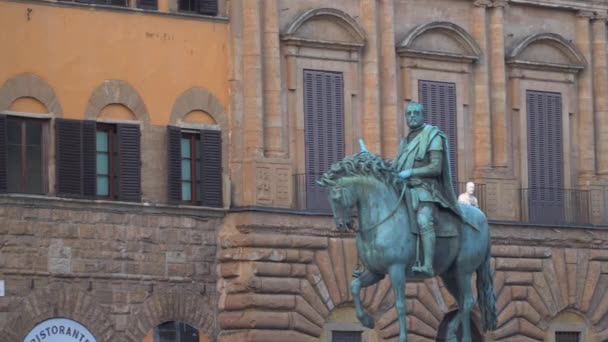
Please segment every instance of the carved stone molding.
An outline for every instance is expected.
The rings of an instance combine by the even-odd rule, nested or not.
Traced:
[[[30,73],[24,73],[7,80],[0,88],[0,110],[7,110],[15,100],[24,97],[31,97],[41,102],[49,112],[54,114],[55,117],[63,117],[62,107],[56,94],[52,88],[45,80],[38,76]]]
[[[482,51],[471,35],[458,25],[448,22],[437,21],[417,26],[410,31],[400,42],[397,46],[397,53],[402,57],[406,56],[471,63],[477,61],[481,55]]]
[[[141,123],[149,124],[149,115],[146,107],[140,95],[131,85],[124,81],[120,80],[106,80],[94,90],[88,102],[85,112],[85,117],[88,119],[96,119],[101,110],[106,106],[112,104],[121,104],[127,107]]]
[[[515,43],[507,53],[507,59],[506,63],[511,66],[529,69],[537,69],[549,71],[555,71],[572,73],[576,73],[587,66],[587,62],[584,56],[575,45],[558,34],[550,33],[532,34]]]
[[[329,49],[358,51],[365,45],[365,35],[364,31],[352,17],[344,12],[337,9],[327,8],[319,8],[305,11],[293,21],[282,35],[282,41],[288,45],[319,47]],[[318,29],[319,25],[324,25],[325,30]],[[313,26],[317,26],[314,30]]]

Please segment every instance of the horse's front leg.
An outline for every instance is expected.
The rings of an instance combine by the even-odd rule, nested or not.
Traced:
[[[389,267],[389,272],[392,288],[394,293],[396,310],[398,314],[399,324],[400,329],[399,338],[398,342],[407,342],[406,310],[406,305],[404,293],[404,289],[406,282],[406,267],[407,266],[403,265],[396,264]]]
[[[355,306],[356,312],[357,317],[362,324],[366,327],[372,329],[374,326],[374,320],[363,308],[360,298],[360,291],[361,289],[372,285],[378,282],[384,278],[384,275],[378,274],[365,270],[362,274],[351,282],[351,292],[353,297],[353,301]]]

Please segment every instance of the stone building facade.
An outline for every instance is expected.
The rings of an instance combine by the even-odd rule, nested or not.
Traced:
[[[1,44],[4,48],[0,65],[0,167],[0,263],[0,340],[9,342],[50,338],[55,332],[68,340],[67,326],[59,325],[60,318],[81,324],[69,332],[75,341],[86,328],[97,341],[153,341],[160,325],[175,322],[184,323],[198,331],[198,341],[213,341],[217,335],[216,236],[225,211],[222,199],[209,206],[197,202],[173,201],[168,185],[168,127],[196,132],[202,129],[227,135],[228,98],[228,19],[224,2],[215,2],[215,9],[188,8],[176,0],[146,1],[111,1],[0,1]],[[114,161],[113,176],[102,170],[104,157]],[[93,158],[93,195],[85,164]],[[119,130],[136,127],[129,141]],[[85,146],[91,147],[85,136],[92,137],[94,155]],[[42,168],[34,151],[42,149]],[[26,143],[13,139],[17,130]],[[27,157],[25,168],[18,152]],[[93,135],[86,133],[85,127],[93,127]],[[82,127],[69,133],[65,127]]]
[[[363,330],[354,317],[349,282],[357,262],[354,235],[334,232],[332,218],[323,212],[323,194],[313,183],[319,172],[341,157],[358,152],[358,139],[363,137],[369,150],[392,159],[402,136],[407,133],[402,109],[411,100],[427,104],[427,119],[446,130],[455,148],[454,172],[457,183],[477,182],[483,209],[491,221],[499,325],[497,330],[476,339],[487,341],[608,341],[607,251],[606,208],[606,121],[607,54],[606,1],[518,0],[507,1],[437,0],[360,0],[344,1],[252,0],[230,2],[232,53],[230,166],[233,209],[226,215],[219,233],[219,341],[337,341],[349,334],[365,341],[396,341],[398,325],[388,280],[364,290],[363,302],[376,319],[376,329]],[[409,283],[406,290],[409,333],[411,341],[441,341],[446,326],[457,306],[439,280]],[[478,316],[472,320],[479,331]]]
[[[481,205],[491,221],[499,325],[496,331],[481,335],[477,312],[472,319],[478,341],[607,341],[608,337],[608,212],[606,204],[608,130],[606,1],[560,0],[246,0],[218,1],[196,0],[101,0],[89,1],[0,0],[0,24],[9,35],[0,35],[0,136],[0,167],[0,223],[0,341],[21,341],[46,323],[62,318],[77,322],[99,341],[154,341],[163,322],[182,322],[198,330],[199,341],[336,341],[344,337],[370,341],[395,341],[398,330],[390,285],[385,281],[364,290],[363,303],[376,319],[376,329],[363,329],[354,317],[349,282],[358,259],[353,234],[336,232],[322,192],[312,183],[332,160],[356,152],[361,137],[371,151],[392,159],[402,136],[407,133],[402,112],[406,102],[419,100],[428,106],[428,119],[437,121],[452,139],[455,181],[476,181]],[[406,289],[410,341],[440,341],[457,307],[440,280],[409,283]],[[38,183],[24,182],[30,153],[39,154]],[[99,167],[106,156],[117,159],[116,174],[108,174]],[[96,126],[94,172],[91,177],[90,128]],[[37,143],[28,143],[29,122],[40,128]],[[8,144],[10,127],[20,127],[20,142]],[[112,140],[125,149],[110,153],[102,142]],[[65,135],[66,119],[71,119],[72,133]],[[195,166],[199,158],[205,177]]]

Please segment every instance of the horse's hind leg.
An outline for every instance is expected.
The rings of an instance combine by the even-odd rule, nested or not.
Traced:
[[[362,324],[366,327],[372,329],[374,326],[374,320],[363,308],[360,298],[360,292],[361,288],[364,288],[372,285],[378,282],[385,277],[382,275],[373,273],[366,269],[360,276],[354,279],[351,283],[351,290],[354,304],[356,309],[356,313],[357,317]]]
[[[459,325],[460,325],[462,334],[461,342],[471,342],[470,318],[470,314],[475,302],[472,292],[471,283],[471,274],[461,274],[457,275],[451,274],[446,276],[442,276],[443,282],[448,290],[456,300],[459,306],[457,315],[448,323],[446,338],[447,342],[457,342],[457,337],[456,333]]]
[[[406,304],[405,300],[404,289],[406,282],[406,265],[392,264],[389,269],[389,273],[392,287],[395,299],[395,305],[398,315],[400,331],[399,336],[399,342],[407,342],[406,310]]]

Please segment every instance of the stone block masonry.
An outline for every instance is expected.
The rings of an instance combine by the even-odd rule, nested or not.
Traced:
[[[81,322],[101,341],[141,341],[149,330],[164,321],[181,320],[199,329],[201,334],[211,337],[216,335],[216,229],[224,212],[163,206],[154,207],[131,204],[38,197],[2,196],[0,200],[0,279],[5,280],[5,297],[0,297],[0,341],[19,341],[38,323],[52,317],[65,317]]]

